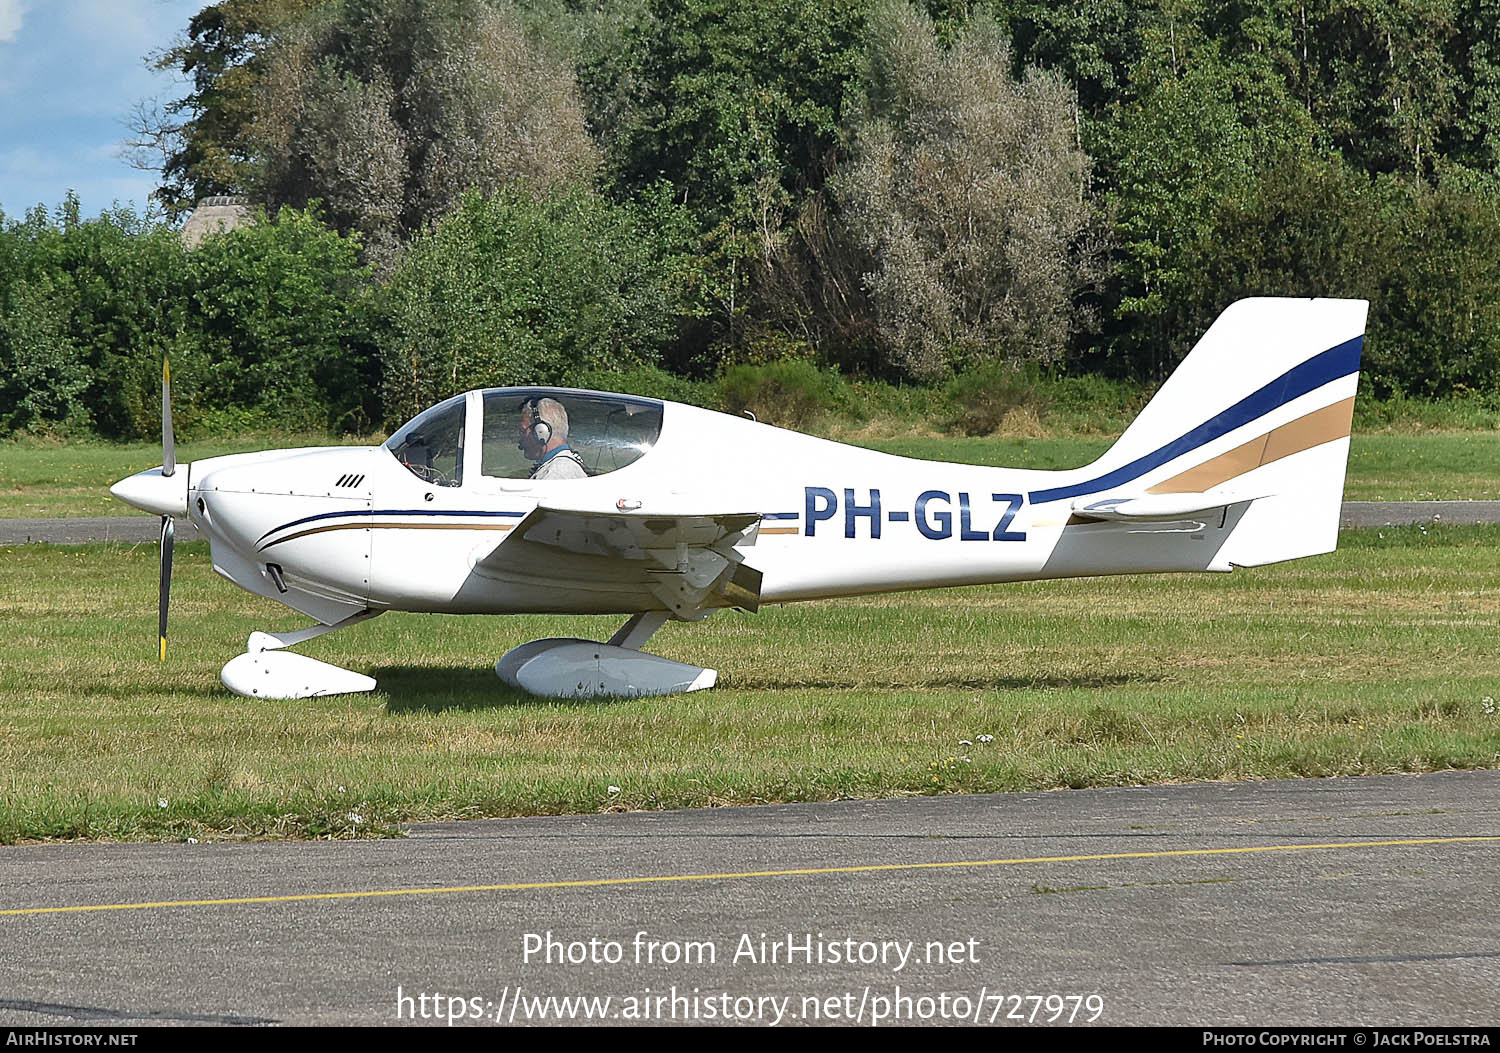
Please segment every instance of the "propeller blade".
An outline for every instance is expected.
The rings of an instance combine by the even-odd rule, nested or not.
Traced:
[[[162,378],[162,413],[163,477],[170,477],[175,473],[176,463],[170,395],[170,372],[168,359],[164,356]]]
[[[172,517],[164,515],[162,519],[162,527],[160,547],[159,610],[159,653],[161,661],[165,661],[167,624],[174,542],[174,526]]]

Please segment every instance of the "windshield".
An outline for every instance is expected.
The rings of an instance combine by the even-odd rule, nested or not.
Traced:
[[[490,389],[483,394],[482,475],[510,479],[577,479],[610,473],[636,461],[652,448],[661,430],[662,405],[659,401],[629,396],[541,388],[533,389]]]
[[[433,485],[451,487],[460,486],[462,481],[465,408],[465,395],[459,395],[428,409],[399,430],[384,444],[403,465],[424,481]]]

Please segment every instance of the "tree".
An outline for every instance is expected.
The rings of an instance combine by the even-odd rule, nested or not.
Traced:
[[[1107,347],[1136,376],[1162,380],[1201,335],[1201,319],[1195,302],[1199,248],[1215,246],[1215,219],[1225,207],[1254,193],[1263,172],[1289,155],[1316,155],[1318,130],[1300,99],[1291,95],[1281,69],[1288,58],[1290,31],[1274,0],[1161,0],[1144,24],[1142,58],[1132,71],[1129,90],[1098,128],[1099,167],[1108,184],[1104,196],[1113,221],[1116,248],[1110,297],[1113,316]]]
[[[1491,193],[1500,188],[1500,0],[1463,0],[1455,22],[1466,30],[1455,38],[1454,72],[1457,79],[1456,121],[1440,145],[1444,159],[1484,173],[1491,179]]]
[[[1074,298],[1088,270],[1078,248],[1091,214],[1086,195],[1089,161],[1075,141],[1074,93],[1060,76],[1031,70],[1019,81],[1012,76],[1008,43],[990,18],[978,15],[962,28],[950,49],[940,47],[931,18],[901,0],[882,0],[870,13],[867,48],[851,130],[851,155],[832,183],[845,228],[874,261],[864,283],[875,308],[878,333],[894,366],[926,380],[989,358],[1054,360],[1061,354],[1074,320]]]
[[[381,294],[385,413],[391,422],[406,418],[430,403],[466,388],[566,381],[588,371],[625,369],[654,363],[685,315],[691,313],[697,277],[689,249],[694,239],[688,214],[659,193],[633,205],[613,205],[585,185],[571,184],[541,196],[514,185],[485,198],[473,192],[431,232],[416,239]]]
[[[219,0],[191,17],[184,38],[150,59],[156,70],[180,72],[191,79],[192,89],[186,97],[161,105],[141,104],[133,120],[130,158],[137,168],[161,171],[161,183],[151,195],[173,219],[192,209],[197,200],[210,195],[247,193],[252,183],[256,161],[248,134],[255,116],[266,52],[278,33],[326,0]]]
[[[1144,5],[1126,0],[1073,0],[1061,3],[1050,0],[1001,0],[993,5],[996,18],[1012,40],[1016,74],[1031,66],[1058,71],[1073,85],[1078,93],[1080,140],[1088,146],[1081,127],[1085,116],[1099,116],[1126,90],[1130,70],[1140,58]]]
[[[635,8],[587,23],[578,62],[592,130],[601,143],[611,193],[624,201],[665,180],[695,219],[711,267],[705,293],[715,312],[695,336],[700,345],[726,335],[729,345],[741,345],[753,310],[764,305],[757,286],[788,222],[822,185],[837,146],[846,89],[858,62],[867,0],[645,0]]]
[[[260,163],[257,194],[270,205],[302,207],[318,199],[337,228],[360,230],[372,259],[387,266],[404,242],[453,207],[469,187],[488,194],[517,181],[541,189],[590,173],[597,158],[585,128],[571,70],[528,40],[519,15],[509,6],[484,0],[345,0],[314,13],[282,33],[269,53],[252,138]]]
[[[755,214],[767,208],[781,209],[822,184],[822,165],[835,144],[846,86],[856,71],[867,0],[646,0],[645,11],[620,38],[627,56],[606,50],[585,58],[584,78],[592,125],[604,145],[611,175],[626,192],[640,191],[666,178],[677,189],[706,232],[727,219],[751,230],[765,219]]]

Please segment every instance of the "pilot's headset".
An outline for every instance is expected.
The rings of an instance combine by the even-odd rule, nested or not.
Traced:
[[[540,407],[541,397],[534,396],[523,403],[522,410],[530,409],[533,419],[533,423],[530,429],[533,439],[539,444],[543,446],[550,440],[552,433],[552,426],[542,419]]]

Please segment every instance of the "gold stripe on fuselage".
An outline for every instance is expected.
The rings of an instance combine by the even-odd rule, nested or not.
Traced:
[[[261,550],[289,541],[325,532],[360,529],[456,530],[508,531],[514,528],[515,524],[478,524],[474,523],[458,524],[409,523],[351,523],[317,527],[305,530],[271,542],[263,546]]]

